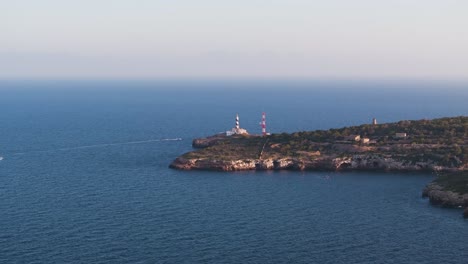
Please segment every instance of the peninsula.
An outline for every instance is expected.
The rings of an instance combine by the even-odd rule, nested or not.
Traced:
[[[468,207],[468,117],[462,116],[429,120],[404,121],[382,124],[371,124],[335,129],[264,135],[235,134],[230,136],[222,134],[194,140],[192,146],[199,149],[184,154],[176,159],[170,164],[170,168],[185,170],[204,170],[227,171],[254,170],[368,170],[391,171],[424,171],[435,172],[442,175],[425,189],[423,195],[429,197],[432,203],[452,207]]]

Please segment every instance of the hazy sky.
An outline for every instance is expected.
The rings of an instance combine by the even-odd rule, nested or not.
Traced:
[[[0,78],[153,78],[272,78],[347,79],[417,79],[468,80],[468,0],[225,0],[0,0]]]

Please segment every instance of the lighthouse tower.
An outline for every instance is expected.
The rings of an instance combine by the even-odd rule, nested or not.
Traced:
[[[246,129],[240,128],[239,117],[238,113],[237,115],[236,113],[235,126],[230,131],[226,131],[226,136],[238,135],[245,134],[243,135],[248,135],[248,133]]]
[[[265,136],[267,135],[266,128],[266,115],[264,111],[262,114],[262,122],[261,120],[260,125],[262,129],[262,135]]]

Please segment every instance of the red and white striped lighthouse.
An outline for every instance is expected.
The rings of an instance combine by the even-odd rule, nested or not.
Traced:
[[[262,129],[262,135],[265,136],[267,135],[266,128],[266,115],[264,111],[262,114],[262,120],[260,124]]]

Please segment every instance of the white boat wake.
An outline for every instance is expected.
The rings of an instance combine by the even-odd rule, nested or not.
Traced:
[[[12,155],[22,155],[36,153],[46,153],[60,151],[77,150],[79,149],[96,148],[112,146],[125,145],[139,144],[155,142],[172,141],[180,141],[183,139],[181,138],[166,138],[164,139],[155,139],[139,141],[122,142],[116,143],[110,143],[100,144],[88,145],[73,147],[59,148],[55,149],[43,150],[37,150],[22,152],[9,154]],[[0,156],[0,160],[4,159]]]

